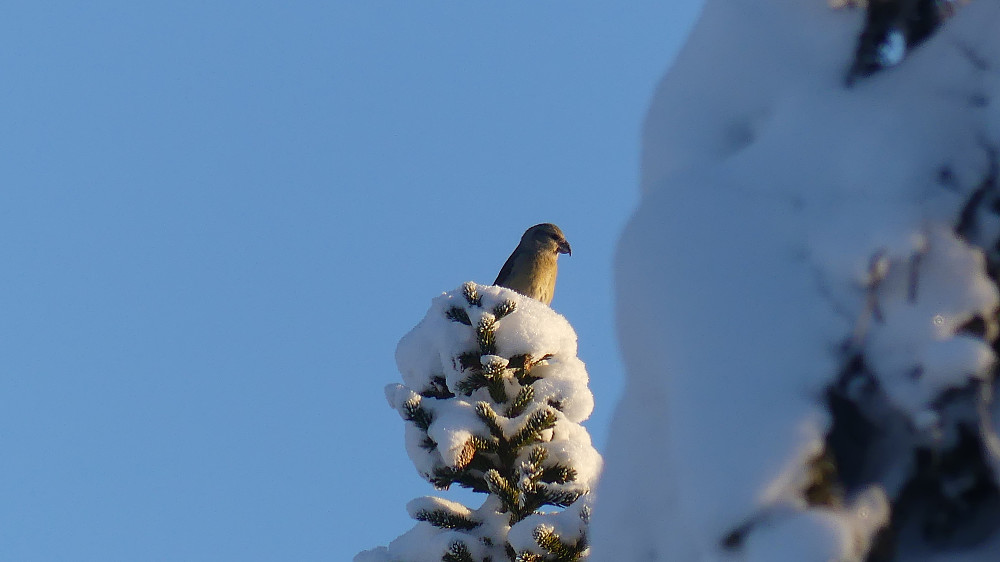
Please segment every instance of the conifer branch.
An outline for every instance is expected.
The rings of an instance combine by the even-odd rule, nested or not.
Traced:
[[[525,410],[532,402],[534,398],[534,391],[532,386],[524,386],[506,408],[504,416],[508,418],[514,418],[522,414]]]
[[[564,543],[554,531],[554,529],[546,525],[539,525],[533,532],[533,537],[536,543],[555,558],[548,558],[553,562],[574,562],[578,560],[587,546],[581,544],[571,545]]]
[[[547,456],[547,452],[543,447],[537,446],[529,452],[529,458],[520,464],[520,472],[521,476],[518,482],[518,487],[526,494],[533,494],[536,490],[541,477],[543,473],[543,468],[542,463]],[[533,510],[540,507],[541,503],[530,508]],[[531,502],[525,500],[526,504]]]
[[[422,407],[419,400],[415,399],[411,399],[406,401],[403,405],[406,414],[404,419],[411,422],[422,431],[426,432],[433,420],[433,415]]]
[[[451,545],[448,551],[442,558],[442,562],[475,562],[468,547],[464,542],[455,540]]]
[[[481,354],[479,353],[470,351],[460,354],[457,358],[457,366],[463,371],[471,369],[475,369],[481,366]]]
[[[477,341],[482,355],[495,355],[496,351],[496,319],[491,313],[485,313],[480,319],[476,327],[476,331]]]
[[[487,378],[487,383],[490,396],[493,400],[495,402],[499,404],[506,403],[509,399],[507,395],[505,386],[502,377],[495,377],[491,378]]]
[[[529,454],[529,462],[534,465],[540,468],[542,464],[547,458],[548,452],[545,448],[540,446],[535,446]]]
[[[504,382],[504,375],[506,371],[507,360],[494,356],[484,356],[481,361],[483,362],[482,369],[483,375],[487,381],[488,386],[491,397],[496,403],[506,403],[508,399]],[[489,361],[485,360],[489,357]]]
[[[477,452],[495,453],[499,450],[500,440],[493,438],[488,438],[474,435],[470,440]]]
[[[513,372],[515,379],[523,386],[528,386],[541,379],[530,374],[532,368],[541,361],[548,359],[552,355],[547,355],[536,361],[528,354],[522,354],[510,358],[508,366]]]
[[[484,375],[488,378],[501,378],[506,371],[506,369],[508,362],[501,357],[484,355],[480,359]]]
[[[542,482],[551,483],[564,483],[574,481],[577,475],[576,470],[570,467],[559,464],[556,464],[545,468],[540,479]]]
[[[506,316],[512,312],[516,309],[516,303],[511,300],[505,300],[497,304],[494,308],[492,312],[496,319],[500,319]]]
[[[500,499],[505,510],[516,516],[520,513],[518,508],[519,498],[519,493],[517,489],[495,469],[490,469],[485,473],[485,478],[489,491]],[[524,517],[518,517],[519,520]]]
[[[523,354],[510,357],[508,361],[508,367],[512,369],[523,369],[532,363],[531,356],[528,354]]]
[[[463,295],[470,306],[481,307],[481,295],[479,295],[476,284],[472,282],[466,282],[463,286]]]
[[[556,414],[551,410],[547,408],[543,408],[532,414],[521,428],[509,439],[508,443],[511,448],[516,450],[524,446],[541,441],[541,432],[554,427],[557,420]]]
[[[433,474],[424,476],[436,489],[443,490],[447,489],[453,484],[457,484],[465,488],[481,493],[485,493],[489,491],[485,481],[481,476],[477,476],[473,471],[473,467],[477,464],[477,457],[475,457],[468,467],[464,468],[447,467],[443,466],[435,468]]]
[[[430,378],[428,386],[419,393],[422,397],[441,399],[453,398],[456,395],[448,389],[446,380],[443,375],[436,375]]]
[[[498,439],[503,439],[504,437],[503,431],[499,423],[496,413],[490,405],[486,402],[481,402],[476,403],[476,414],[484,423],[490,431],[493,436]]]
[[[454,306],[444,313],[446,317],[451,320],[468,326],[472,326],[470,318],[466,310],[460,307]]]
[[[567,507],[575,502],[583,494],[578,491],[557,490],[543,483],[538,485],[536,489],[537,499],[540,503],[538,507],[542,505],[551,505],[561,507]]]
[[[432,474],[424,474],[424,477],[438,490],[447,490],[451,485],[459,480],[460,476],[464,471],[448,467],[437,467]]]
[[[446,529],[452,529],[471,530],[481,525],[481,522],[472,519],[464,515],[452,512],[445,509],[436,509],[434,510],[422,510],[418,511],[414,514],[413,518],[420,521],[425,521],[436,527]]]
[[[490,383],[481,371],[477,370],[472,372],[469,376],[459,381],[456,385],[456,390],[467,397],[480,388],[486,386]]]

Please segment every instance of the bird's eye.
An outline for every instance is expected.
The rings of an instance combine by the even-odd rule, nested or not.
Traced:
[[[551,239],[555,241],[559,241],[560,239],[559,235],[555,234],[556,233],[552,233],[549,235]]]

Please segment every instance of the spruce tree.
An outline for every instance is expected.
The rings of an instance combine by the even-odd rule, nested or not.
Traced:
[[[434,299],[426,318],[399,342],[396,358],[405,383],[386,386],[387,400],[405,421],[407,450],[421,476],[441,491],[455,485],[484,494],[486,499],[477,510],[440,497],[423,497],[410,502],[407,509],[418,525],[388,546],[359,554],[355,561],[533,562],[585,560],[589,551],[586,531],[590,513],[590,493],[602,462],[581,422],[588,417],[594,404],[583,363],[576,356],[576,335],[566,320],[544,304],[507,289],[470,283]]]

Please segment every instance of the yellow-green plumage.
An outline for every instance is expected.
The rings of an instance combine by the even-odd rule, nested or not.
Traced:
[[[571,249],[562,232],[555,224],[543,223],[529,228],[522,237],[518,245],[503,266],[493,284],[506,287],[547,304],[551,303],[554,293],[557,271],[557,261],[560,253],[571,254]]]

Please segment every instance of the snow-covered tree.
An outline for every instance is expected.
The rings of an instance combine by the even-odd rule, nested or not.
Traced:
[[[484,503],[476,509],[439,497],[424,497],[409,502],[408,512],[419,523],[389,545],[358,554],[355,562],[526,562],[586,560],[589,550],[587,531],[590,515],[590,492],[601,469],[601,459],[581,424],[590,414],[594,405],[584,364],[576,356],[576,334],[566,319],[542,303],[505,288],[470,283],[434,299],[426,317],[400,341],[395,357],[404,382],[386,386],[387,400],[405,421],[407,451],[419,473],[439,490],[455,484],[487,495]]]
[[[867,560],[977,562],[1000,561],[1000,407],[995,400],[1000,216],[1000,0],[973,0],[948,19],[905,39],[905,49],[860,72],[856,59],[881,48],[869,10],[830,10],[825,2],[804,0],[706,0],[700,19],[653,98],[643,137],[642,200],[619,242],[616,271],[620,341],[629,378],[616,413],[592,528],[593,560],[814,562]],[[914,0],[871,0],[898,15],[931,3]]]

